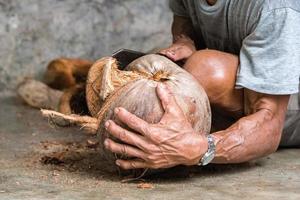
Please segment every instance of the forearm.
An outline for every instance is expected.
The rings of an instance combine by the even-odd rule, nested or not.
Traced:
[[[173,43],[174,42],[175,42],[182,36],[184,36],[189,38],[192,40],[194,40],[194,37],[195,35],[192,23],[189,18],[183,17],[178,16],[174,15],[172,26]]]
[[[277,108],[276,111],[263,106],[263,108],[255,111],[254,113],[248,116],[242,118],[226,130],[217,132],[213,134],[216,140],[216,155],[213,163],[239,163],[251,160],[265,156],[277,150],[280,141],[285,117],[286,107],[287,102],[289,98],[286,98],[284,103]]]

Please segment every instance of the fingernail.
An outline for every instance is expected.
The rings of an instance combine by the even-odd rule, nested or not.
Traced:
[[[177,49],[173,50],[175,49],[171,50],[170,49],[170,54],[173,55],[175,55],[175,53]]]
[[[105,124],[105,129],[107,130],[110,124],[109,120],[108,122],[107,120]]]
[[[120,164],[119,160],[115,160],[117,161],[115,162],[117,166],[120,166]]]
[[[115,108],[114,112],[116,113],[114,114],[118,114],[120,112],[120,108]]]
[[[169,56],[173,56],[175,54],[173,54],[169,51],[165,53]]]

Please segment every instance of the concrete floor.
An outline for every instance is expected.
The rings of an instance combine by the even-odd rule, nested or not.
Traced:
[[[202,168],[177,168],[148,179],[144,181],[151,187],[146,189],[139,188],[141,181],[130,183],[122,183],[120,177],[114,173],[110,169],[100,157],[97,149],[87,147],[86,141],[90,136],[85,135],[76,128],[68,129],[49,126],[47,120],[41,118],[39,111],[25,106],[15,97],[0,97],[0,200],[37,199],[92,199],[148,199],[244,199],[300,199],[300,149],[284,149],[266,158],[253,162],[240,165],[219,166],[215,165]],[[50,160],[53,155],[62,159],[63,163],[59,163],[61,160]]]

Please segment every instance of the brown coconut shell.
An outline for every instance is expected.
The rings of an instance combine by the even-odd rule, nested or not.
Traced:
[[[119,156],[107,151],[103,146],[103,141],[107,138],[111,138],[110,134],[106,131],[104,125],[107,120],[113,120],[123,127],[128,128],[123,123],[119,122],[113,112],[115,107],[122,107],[146,121],[150,123],[158,123],[164,113],[161,103],[156,93],[156,87],[159,82],[163,82],[168,85],[178,104],[196,131],[200,134],[209,134],[211,125],[211,114],[210,105],[206,93],[194,78],[190,74],[168,59],[162,56],[152,54],[141,57],[127,66],[124,71],[118,69],[117,61],[114,58],[108,57],[101,59],[94,64],[89,72],[86,90],[87,103],[91,114],[98,117],[99,126],[98,130],[105,157],[115,166],[114,162]]]
[[[89,70],[93,63],[93,62],[87,60],[79,59],[63,58],[59,58],[52,61],[48,64],[46,72],[44,76],[44,80],[46,84],[55,89],[59,89],[60,90],[72,87],[80,83],[84,83],[86,80],[87,75]]]

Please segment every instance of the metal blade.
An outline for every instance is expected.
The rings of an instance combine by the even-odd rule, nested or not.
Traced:
[[[145,55],[146,55],[145,53],[131,50],[127,49],[120,49],[111,55],[113,56],[112,57],[116,58],[119,64],[119,69],[123,69],[129,64],[136,59]]]

